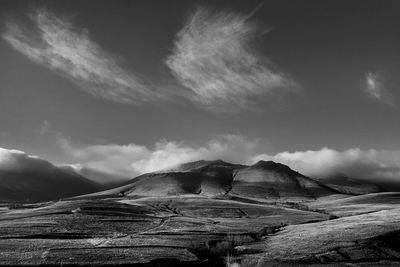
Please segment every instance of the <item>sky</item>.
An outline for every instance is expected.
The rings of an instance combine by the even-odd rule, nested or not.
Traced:
[[[85,167],[121,177],[128,177],[191,160],[220,158],[239,163],[251,163],[259,159],[270,159],[286,163],[310,175],[321,176],[339,172],[374,178],[400,179],[400,2],[371,0],[230,1],[152,1],[30,1],[0,1],[0,146],[13,155],[18,151],[46,159],[56,164],[68,164],[79,170]]]

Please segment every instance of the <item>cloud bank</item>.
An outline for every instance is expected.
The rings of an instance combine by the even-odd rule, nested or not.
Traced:
[[[94,96],[103,98],[120,103],[137,104],[144,102],[153,101],[166,96],[157,92],[142,80],[139,76],[129,72],[122,68],[114,56],[103,49],[90,38],[88,30],[84,29],[80,29],[75,26],[67,19],[59,17],[45,9],[40,9],[28,16],[33,26],[9,22],[6,26],[6,29],[2,36],[13,48],[26,56],[32,61],[47,67],[69,79],[75,83],[84,91]]]
[[[322,180],[328,178],[342,175],[379,184],[392,183],[400,187],[400,151],[372,150],[364,150],[355,148],[339,151],[325,147],[318,150],[314,150],[291,152],[281,152],[274,155],[260,154],[260,148],[264,146],[261,140],[249,140],[239,135],[222,135],[201,145],[194,145],[183,142],[169,141],[164,140],[156,143],[153,148],[136,144],[120,145],[116,144],[96,145],[77,145],[58,135],[58,144],[63,153],[71,160],[69,165],[78,173],[97,182],[106,183],[130,179],[144,173],[170,169],[182,163],[200,160],[214,160],[221,159],[228,162],[244,164],[253,164],[260,160],[270,160],[284,164],[307,176]],[[17,150],[0,149],[0,170],[44,170],[54,166],[49,162]]]
[[[93,169],[117,178],[132,178],[140,174],[171,168],[181,163],[200,160],[214,160],[221,159],[232,162],[246,162],[254,153],[258,146],[258,141],[249,141],[242,137],[237,135],[224,135],[209,141],[201,146],[190,145],[183,142],[169,141],[161,141],[156,143],[154,148],[150,148],[136,144],[120,145],[113,144],[105,145],[97,145],[77,146],[66,140],[60,140],[60,145],[63,151],[74,161],[79,164],[73,165],[77,171],[87,168]]]
[[[35,156],[29,155],[22,151],[17,150],[0,148],[0,170],[11,171],[30,171],[43,170],[48,169],[52,167],[51,163],[45,160],[39,158]]]
[[[296,152],[283,152],[273,155],[262,154],[254,157],[253,161],[264,160],[271,160],[285,164],[298,171],[308,176],[322,179],[337,175],[346,175],[350,177],[365,180],[380,182],[391,181],[400,183],[400,151],[389,151],[363,150],[356,148],[341,151],[337,151],[333,149],[325,148],[318,150],[312,150]]]
[[[239,108],[251,108],[254,98],[285,92],[296,84],[285,74],[277,70],[269,60],[256,49],[254,43],[255,39],[264,33],[259,26],[250,20],[250,16],[246,16],[231,12],[217,12],[204,8],[199,8],[189,18],[176,37],[173,53],[167,58],[166,63],[179,82],[189,90],[185,96],[206,108],[216,110],[234,107]]]
[[[396,102],[394,97],[385,86],[385,81],[384,77],[380,74],[376,73],[367,73],[365,77],[365,81],[364,92],[371,98],[377,101],[390,106],[393,107],[397,107]]]
[[[159,141],[151,148],[135,144],[121,145],[112,144],[106,145],[88,145],[76,146],[65,140],[60,143],[63,151],[71,157],[72,161],[76,161],[75,169],[79,171],[87,168],[108,174],[108,176],[123,179],[130,179],[140,174],[173,168],[178,164],[201,160],[214,160],[221,159],[228,162],[243,164],[253,164],[260,160],[270,160],[287,165],[305,175],[321,180],[332,177],[343,175],[362,180],[379,183],[392,182],[400,184],[400,151],[390,151],[364,150],[355,148],[339,151],[328,148],[322,148],[318,150],[313,150],[293,152],[281,152],[274,155],[260,154],[260,148],[266,146],[259,140],[249,140],[239,135],[222,135],[199,146],[174,141]]]
[[[54,200],[67,197],[91,193],[98,191],[101,187],[79,175],[70,168],[65,168],[57,167],[48,161],[25,153],[25,152],[0,148],[0,189],[1,193],[0,198],[6,201],[33,201],[33,202]]]

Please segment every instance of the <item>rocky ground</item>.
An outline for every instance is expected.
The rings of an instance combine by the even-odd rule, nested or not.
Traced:
[[[296,202],[279,202],[229,195],[222,195],[211,197],[195,195],[155,197],[94,197],[36,204],[3,205],[0,211],[0,265],[104,265],[171,266],[286,266],[331,264],[338,266],[350,263],[365,266],[389,265],[398,266],[400,262],[400,193],[378,193],[360,196],[334,195],[314,201]]]

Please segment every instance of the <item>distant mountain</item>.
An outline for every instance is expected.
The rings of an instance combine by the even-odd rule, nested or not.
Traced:
[[[86,178],[99,184],[103,187],[106,188],[110,188],[115,187],[117,187],[112,185],[122,185],[126,183],[130,178],[129,176],[123,176],[118,174],[106,172],[105,171],[85,166],[67,165],[63,165],[61,166],[57,166],[76,174],[77,173]]]
[[[20,151],[1,149],[0,154],[0,197],[1,201],[27,201],[32,202],[54,200],[61,198],[91,193],[102,189],[97,183],[93,182],[65,167],[57,167],[45,160],[36,157],[30,156]]]
[[[94,192],[102,189],[99,185],[77,174],[73,175],[53,166],[45,170],[31,171],[8,171],[0,170],[0,195],[3,200],[35,202],[40,201],[56,200],[61,198],[74,196]]]
[[[181,164],[171,169],[144,174],[128,181],[123,181],[91,169],[82,169],[78,171],[69,166],[56,166],[45,160],[24,153],[20,151],[0,149],[0,201],[26,201],[37,202],[90,194],[96,196],[108,195],[119,196],[167,196],[189,194],[197,194],[206,196],[235,195],[273,200],[310,200],[333,194],[347,194],[356,195],[379,192],[381,191],[378,186],[341,175],[334,176],[323,180],[314,179],[307,177],[285,165],[271,161],[260,161],[250,166],[229,163],[221,160],[211,161],[203,160]],[[100,183],[94,181],[104,181]]]
[[[288,166],[270,161],[261,161],[251,166],[247,166],[229,163],[219,160],[216,161],[199,161],[182,164],[172,169],[168,170],[145,174],[135,178],[130,181],[124,186],[94,194],[96,196],[104,195],[125,196],[166,196],[186,194],[197,194],[209,196],[214,196],[224,194],[241,195],[260,198],[271,199],[314,199],[322,196],[339,193],[334,189],[292,170]]]
[[[345,194],[358,195],[373,193],[376,193],[381,191],[380,187],[377,185],[369,183],[365,181],[361,181],[357,179],[348,177],[345,175],[335,175],[324,179],[323,182],[330,187],[333,188],[338,191]]]

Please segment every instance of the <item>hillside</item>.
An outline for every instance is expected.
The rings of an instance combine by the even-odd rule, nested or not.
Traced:
[[[14,169],[16,168],[0,169],[0,195],[3,202],[7,201],[14,202],[12,201],[33,202],[55,200],[62,198],[91,193],[100,190],[102,187],[80,175],[65,168],[57,167],[44,160],[35,158],[36,159],[25,159],[29,161],[29,168]]]
[[[294,266],[316,264],[327,264],[331,266],[345,266],[349,264],[371,264],[375,266],[396,265],[400,258],[398,247],[399,237],[400,200],[399,193],[348,194],[303,175],[282,164],[264,160],[250,166],[233,164],[218,160],[189,162],[166,170],[141,175],[129,181],[123,186],[108,190],[66,199],[55,202],[11,205],[4,204],[0,206],[0,265],[102,265],[106,262],[111,265],[158,266],[258,266]],[[71,188],[71,194],[81,190],[91,189],[85,179],[70,170],[61,169],[46,163],[35,173],[4,173],[2,183],[17,196],[27,192],[40,200],[40,194],[47,197],[59,197],[58,187]],[[354,193],[362,184],[347,180],[334,181]],[[19,181],[18,186],[11,187],[11,182]]]
[[[261,161],[251,166],[232,164],[220,160],[216,161],[200,161],[183,164],[171,169],[142,175],[133,179],[124,186],[109,190],[93,194],[93,196],[109,195],[112,196],[169,196],[190,194],[194,194],[206,196],[231,195],[238,195],[273,200],[300,199],[309,200],[328,195],[338,193],[338,191],[299,173],[282,164],[271,162]]]
[[[381,190],[379,186],[365,181],[361,181],[357,179],[351,178],[344,175],[335,175],[337,176],[333,176],[323,179],[323,182],[330,187],[342,193],[347,194],[361,195],[364,194],[380,192]]]
[[[270,161],[260,161],[253,165],[245,168],[238,169],[233,180],[231,193],[251,197],[274,199],[316,199],[316,198],[332,194],[338,193],[337,191],[317,181],[307,177],[293,170],[288,166]]]

